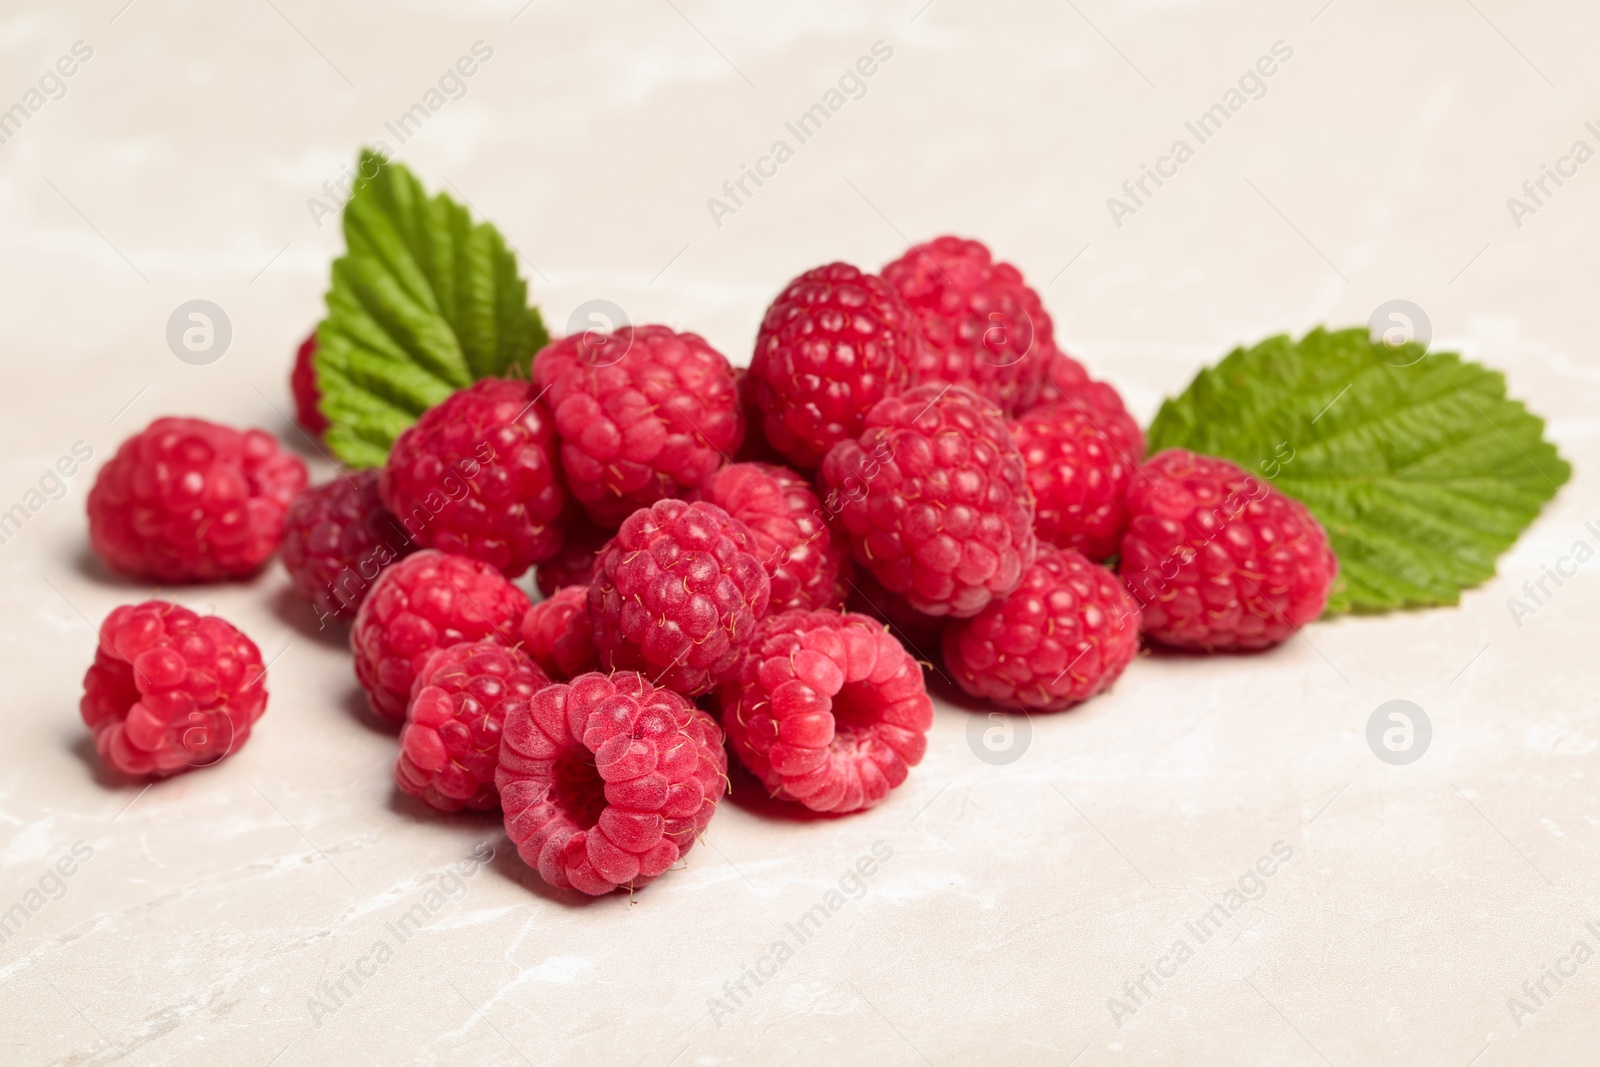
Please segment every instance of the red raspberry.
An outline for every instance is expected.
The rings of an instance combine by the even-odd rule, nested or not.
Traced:
[[[674,692],[653,687],[637,673],[621,672],[608,677],[595,672],[540,690],[529,704],[516,706],[506,718],[497,776],[507,834],[517,845],[520,856],[552,886],[599,895],[623,886],[634,889],[649,883],[689,851],[709,822],[724,791],[727,764],[720,731],[711,717]]]
[[[873,573],[883,587],[925,614],[965,617],[977,614],[993,597],[1009,594],[1035,556],[1034,509],[1023,459],[998,409],[968,388],[930,383],[882,401],[869,412],[860,440],[843,442],[830,451],[821,472],[828,502],[848,532],[856,562]]]
[[[768,609],[771,583],[757,556],[757,542],[747,527],[712,503],[665,500],[631,515],[598,558],[589,592],[589,610],[596,648],[603,668],[610,670],[641,670],[657,684],[691,697],[708,692],[749,640]]]
[[[1012,264],[992,261],[990,250],[981,242],[946,236],[915,246],[880,272],[919,316],[925,344],[912,376],[919,384],[936,381],[965,385],[997,404],[1008,417],[1031,406],[1038,397],[1050,358],[1056,353],[1052,321],[1036,293]]]
[[[814,609],[839,608],[844,604],[845,588],[851,571],[847,547],[826,523],[821,503],[808,480],[790,469],[764,463],[749,462],[726,465],[690,498],[712,502],[746,525],[755,539],[757,553],[771,579],[770,614],[794,608]]]
[[[552,420],[529,382],[490,378],[460,390],[429,410],[395,442],[379,483],[384,504],[398,517],[411,537],[423,546],[483,560],[511,578],[520,575],[531,565],[555,554],[562,538],[557,522],[565,502],[555,462],[555,437]]]
[[[100,471],[87,501],[91,545],[109,566],[130,576],[165,582],[202,582],[247,577],[259,569],[279,545],[289,504],[307,483],[306,465],[296,456],[280,451],[276,439],[261,430],[242,431],[200,419],[165,416],[126,441]]]
[[[1080,551],[1097,562],[1117,553],[1128,518],[1124,499],[1138,463],[1098,427],[1094,417],[1066,402],[1036,406],[1009,425],[1027,466],[1027,479],[1036,503],[1035,531],[1041,541]]]
[[[841,262],[813,269],[793,280],[767,309],[747,377],[752,402],[762,414],[762,428],[767,442],[798,469],[813,469],[835,443],[859,435],[864,415],[877,401],[906,387],[921,345],[915,315],[884,280]]]
[[[569,516],[563,523],[563,544],[556,554],[535,567],[536,586],[545,597],[553,596],[557,590],[574,585],[587,586],[591,581],[595,559],[615,531],[594,526],[580,516]]]
[[[520,633],[524,652],[554,680],[563,681],[599,669],[599,661],[595,651],[589,614],[587,585],[573,585],[562,588],[546,599],[532,605],[521,620]]]
[[[485,562],[423,549],[384,569],[360,608],[350,634],[356,673],[375,713],[389,722],[403,722],[415,678],[435,649],[493,637],[508,646],[516,645],[518,624],[530,606],[526,595]]]
[[[379,492],[379,471],[375,468],[345,474],[303,491],[289,508],[280,557],[297,591],[320,612],[345,621],[353,619],[370,586],[385,566],[417,549],[393,516],[383,506]]]
[[[1087,371],[1079,362],[1058,350],[1049,364],[1047,380],[1041,393],[1040,404],[1067,403],[1087,416],[1110,438],[1132,463],[1138,463],[1144,458],[1145,440],[1137,422],[1127,411],[1120,394],[1110,384],[1092,380]]]
[[[1165,645],[1206,650],[1252,650],[1276,645],[1322,614],[1338,571],[1338,562],[1319,523],[1303,505],[1226,460],[1172,448],[1153,457],[1139,471],[1127,497],[1131,520],[1122,544],[1118,571],[1143,607],[1143,633]]]
[[[721,689],[723,725],[738,757],[776,797],[800,802],[812,810],[842,814],[867,809],[882,801],[923,757],[933,712],[919,665],[881,625],[862,615],[821,611],[792,611],[768,618]]]
[[[953,621],[944,632],[944,662],[958,684],[969,693],[1003,707],[1044,711],[1059,710],[1108,689],[1139,650],[1140,608],[1116,576],[1076,551],[1050,548],[1041,553],[1012,594],[995,601],[973,619]]]
[[[416,679],[400,740],[401,750],[395,766],[395,781],[400,790],[443,812],[492,810],[500,805],[495,780],[504,721],[515,709],[525,706],[551,680],[521,652],[492,639],[442,648],[432,653]]]
[[[696,334],[675,332],[664,326],[625,327],[610,334],[588,331],[554,342],[537,354],[532,373],[539,389],[544,390],[560,436],[560,458],[572,493],[597,524],[613,527],[637,509],[697,487],[739,447],[745,430],[733,371],[726,358]]]
[[[80,711],[103,761],[125,774],[162,777],[215,764],[243,745],[266,707],[265,669],[256,644],[218,616],[201,617],[181,606],[157,600],[115,608],[102,625],[95,660],[86,673]]]
[[[290,383],[296,406],[296,422],[314,437],[320,437],[330,424],[320,409],[321,394],[316,381],[314,358],[317,347],[317,335],[314,329],[297,350],[295,365],[291,374]]]

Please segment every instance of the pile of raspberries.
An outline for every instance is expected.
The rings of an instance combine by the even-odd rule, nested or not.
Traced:
[[[91,544],[111,569],[156,583],[248,578],[275,553],[321,619],[348,622],[355,673],[375,715],[399,730],[395,785],[435,810],[499,811],[521,857],[551,885],[592,895],[645,885],[690,851],[730,784],[730,764],[778,800],[840,816],[881,803],[923,757],[934,717],[924,670],[988,704],[1024,712],[1058,711],[1108,689],[1145,642],[1203,652],[1266,649],[1321,615],[1338,568],[1325,533],[1304,506],[1229,461],[1173,449],[1146,459],[1143,435],[1116,392],[1057,347],[1049,314],[1018,271],[977,242],[945,236],[911,249],[876,275],[836,262],[797,276],[767,308],[748,368],[737,368],[699,336],[653,325],[564,338],[536,353],[529,379],[483,379],[434,406],[398,438],[385,465],[308,486],[305,466],[268,435],[188,418],[159,418],[105,464],[88,499]],[[265,671],[256,644],[224,621],[157,600],[117,608],[106,621],[80,706],[102,759],[125,774],[163,776],[215,763],[239,747],[266,708]],[[291,381],[304,429],[321,433],[311,337],[301,348]],[[540,601],[514,582],[532,567]]]

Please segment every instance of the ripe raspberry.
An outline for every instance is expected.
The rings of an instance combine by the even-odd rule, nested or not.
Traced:
[[[165,582],[202,582],[247,577],[259,569],[279,545],[289,504],[307,483],[306,465],[296,456],[280,451],[276,439],[257,429],[242,431],[200,419],[164,417],[126,441],[99,473],[87,501],[91,545],[110,567],[131,576]]]
[[[537,355],[532,372],[538,388],[545,391],[560,437],[560,457],[571,492],[597,524],[613,528],[631,513],[660,499],[680,497],[699,485],[739,447],[745,430],[733,371],[726,358],[694,333],[677,333],[663,326],[625,327],[610,334],[588,331],[554,342]]]
[[[1058,710],[1107,690],[1138,652],[1140,619],[1139,607],[1115,575],[1074,550],[1049,548],[1025,572],[1021,585],[1008,596],[993,602],[975,618],[951,622],[944,632],[944,662],[958,684],[967,692],[1003,707],[1045,711]]]
[[[797,801],[814,810],[841,814],[867,809],[882,801],[923,757],[933,712],[919,665],[882,626],[862,615],[820,611],[791,611],[767,619],[721,688],[723,725],[738,757],[777,798]]]
[[[519,628],[523,651],[553,680],[566,681],[580,674],[599,670],[599,661],[595,651],[589,614],[587,585],[573,585],[562,588],[546,599],[534,604],[524,615]]]
[[[303,491],[289,508],[280,556],[298,592],[323,614],[347,621],[354,618],[370,587],[384,567],[417,549],[393,516],[383,506],[379,492],[379,471],[375,468],[349,473]]]
[[[622,671],[609,677],[595,672],[539,690],[530,703],[514,708],[505,720],[497,780],[507,834],[517,844],[519,855],[552,886],[599,895],[623,886],[633,890],[653,880],[689,851],[708,824],[723,793],[727,766],[721,733],[711,717],[674,692],[654,687],[636,673]]]
[[[990,250],[981,242],[946,236],[915,246],[880,272],[919,316],[925,344],[912,376],[919,384],[936,381],[965,385],[997,404],[1008,417],[1027,408],[1036,401],[1050,360],[1056,352],[1052,321],[1036,293],[1012,264],[992,261]]]
[[[1136,420],[1129,414],[1119,393],[1110,384],[1092,380],[1087,371],[1079,362],[1058,350],[1048,367],[1048,376],[1040,397],[1039,404],[1066,403],[1088,416],[1107,435],[1130,462],[1138,463],[1144,458],[1145,440]]]
[[[102,759],[124,774],[162,777],[215,764],[243,745],[266,707],[265,669],[257,646],[247,636],[216,616],[201,617],[177,604],[152,600],[115,608],[102,625],[94,663],[86,672],[80,710]]]
[[[1036,503],[1035,531],[1042,542],[1080,551],[1094,561],[1103,560],[1117,552],[1128,519],[1124,499],[1137,465],[1097,424],[1094,417],[1068,403],[1037,405],[1009,425],[1027,466],[1027,479]]]
[[[771,582],[756,555],[757,541],[745,525],[711,503],[665,500],[631,515],[598,558],[589,592],[589,612],[597,651],[604,670],[640,670],[656,684],[691,697],[708,692],[754,633],[757,622],[768,612]]]
[[[294,367],[291,374],[290,383],[296,406],[296,422],[314,437],[320,437],[329,425],[325,415],[320,410],[321,393],[317,385],[313,359],[317,348],[317,336],[315,329],[298,348]]]
[[[462,389],[429,410],[395,442],[379,483],[383,501],[420,545],[483,560],[511,578],[522,574],[529,565],[551,557],[560,546],[561,534],[556,522],[566,502],[555,463],[555,438],[552,420],[529,382],[489,378]]]
[[[594,526],[582,517],[569,515],[562,524],[564,542],[556,554],[535,566],[536,584],[542,594],[548,598],[561,588],[577,585],[587,586],[591,581],[595,559],[615,531]],[[573,505],[569,510],[582,510]]]
[[[400,790],[444,812],[492,810],[500,805],[495,780],[504,721],[511,712],[526,705],[551,680],[521,652],[492,639],[442,648],[432,653],[416,679],[400,740],[401,750],[395,766],[395,781]]]
[[[1143,607],[1143,630],[1149,638],[1171,646],[1207,650],[1254,650],[1277,644],[1323,613],[1339,567],[1322,527],[1303,505],[1226,460],[1172,448],[1144,463],[1127,496],[1131,522],[1122,544],[1118,571]]]
[[[813,470],[835,443],[859,435],[864,415],[877,401],[906,387],[921,345],[915,315],[884,280],[841,262],[813,269],[793,280],[767,309],[747,377],[752,401],[762,415],[762,429],[767,442],[798,469]]]
[[[519,623],[530,606],[526,595],[485,562],[423,549],[384,569],[359,609],[350,635],[356,673],[375,713],[389,722],[403,722],[415,677],[435,649],[488,638],[515,645]]]
[[[873,574],[883,586],[926,615],[975,616],[993,597],[1009,594],[1035,556],[1034,507],[1023,459],[997,408],[965,387],[929,383],[882,401],[869,412],[860,440],[843,442],[831,450],[820,471],[830,509],[837,510],[849,537],[856,562]]]
[[[755,538],[756,552],[771,580],[770,614],[790,609],[837,609],[843,605],[850,568],[848,549],[825,521],[821,503],[808,480],[782,466],[751,462],[732,464],[716,472],[691,498],[711,502],[745,524]]]

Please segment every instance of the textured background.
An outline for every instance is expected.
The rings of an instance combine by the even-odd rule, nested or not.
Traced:
[[[1505,202],[1600,124],[1593,8],[1496,0],[976,3],[970,0],[336,3],[319,0],[9,0],[0,11],[0,109],[12,106],[79,40],[93,57],[0,148],[0,510],[14,504],[79,440],[95,459],[0,548],[0,644],[5,721],[0,753],[0,912],[45,882],[54,896],[0,943],[0,1060],[19,1063],[853,1063],[1532,1064],[1591,1061],[1600,1029],[1600,962],[1572,949],[1600,950],[1600,728],[1594,720],[1597,561],[1517,625],[1506,600],[1581,541],[1600,548],[1600,366],[1594,332],[1600,161],[1586,164],[1518,227]],[[247,746],[223,765],[142,791],[101,779],[75,708],[96,620],[151,591],[111,579],[87,554],[82,505],[95,466],[155,415],[188,412],[292,434],[286,376],[294,345],[316,320],[339,229],[309,201],[480,40],[493,55],[398,153],[431,187],[452,190],[504,229],[554,330],[586,299],[611,298],[638,320],[692,329],[745,363],[763,306],[791,275],[835,257],[872,269],[940,231],[983,237],[1041,288],[1064,342],[1147,418],[1203,364],[1273,332],[1361,322],[1385,299],[1421,304],[1440,342],[1505,371],[1578,469],[1553,505],[1460,609],[1323,623],[1269,656],[1139,660],[1108,697],[1031,724],[1031,745],[1009,765],[982,762],[968,743],[969,712],[941,703],[926,762],[879,810],[839,821],[793,822],[732,802],[682,869],[635,898],[556,900],[514,858],[492,818],[441,818],[396,799],[388,777],[395,741],[361,716],[341,633],[319,632],[275,565],[253,583],[168,592],[241,625],[273,660],[270,711]],[[1294,51],[1266,87],[1120,228],[1105,204],[1279,40]],[[879,40],[894,54],[835,117],[719,228],[705,205]],[[1293,856],[1129,1016],[1108,1007],[1277,843]],[[734,983],[874,845],[893,857],[762,985]],[[1368,715],[1389,699],[1414,700],[1433,721],[1432,747],[1408,767],[1381,763],[1364,739]],[[180,363],[164,341],[169,314],[195,297],[215,301],[232,321],[231,348],[210,366]],[[428,920],[346,998],[328,989],[418,903]],[[1558,964],[1570,973],[1517,1020],[1506,1001]],[[78,841],[93,854],[57,892],[45,872]],[[714,1014],[727,982],[743,1004]]]

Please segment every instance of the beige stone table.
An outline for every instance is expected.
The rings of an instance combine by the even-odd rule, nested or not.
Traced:
[[[1600,385],[1595,286],[1600,265],[1600,166],[1573,145],[1600,148],[1599,22],[1585,4],[1491,0],[1078,0],[349,2],[318,0],[8,0],[0,12],[0,509],[39,504],[0,547],[0,916],[22,906],[0,942],[0,1062],[24,1064],[909,1064],[1498,1065],[1600,1062],[1600,958],[1600,900],[1599,562],[1586,562],[1529,616],[1513,618],[1507,600],[1583,543],[1600,547]],[[394,738],[362,716],[342,633],[320,631],[275,564],[253,582],[169,591],[179,602],[232,619],[271,657],[271,707],[248,745],[220,766],[144,789],[103,779],[75,709],[99,619],[152,589],[111,578],[88,554],[83,510],[94,472],[124,437],[162,413],[193,413],[292,435],[286,374],[293,346],[318,318],[329,264],[343,246],[333,209],[358,145],[376,141],[504,229],[553,328],[591,298],[703,335],[742,364],[766,303],[791,275],[836,257],[872,269],[942,231],[983,237],[1038,285],[1069,347],[1122,389],[1141,418],[1234,345],[1323,323],[1358,324],[1391,298],[1425,308],[1437,342],[1505,371],[1577,468],[1575,477],[1484,586],[1450,610],[1325,622],[1268,656],[1140,659],[1107,697],[1033,723],[1022,758],[997,766],[968,745],[970,712],[941,701],[925,761],[881,808],[851,819],[794,822],[736,796],[680,870],[639,894],[578,903],[547,893],[511,853],[494,818],[432,817],[394,794]],[[1367,718],[1392,698],[1425,708],[1434,732],[1422,759],[1394,767],[1367,748]],[[191,366],[167,347],[168,316],[189,299],[214,301],[232,326],[223,358]],[[1188,128],[1233,90],[1239,103],[1200,140]],[[1236,887],[1246,900],[1211,927],[1202,918]],[[843,882],[842,906],[790,929]],[[91,457],[58,483],[46,474],[75,450]]]

